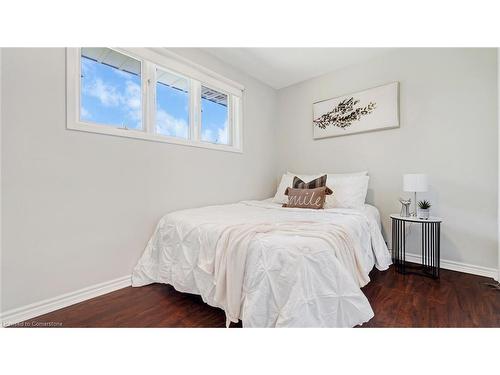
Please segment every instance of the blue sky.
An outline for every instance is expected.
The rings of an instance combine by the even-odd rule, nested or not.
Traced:
[[[185,138],[189,138],[189,97],[187,92],[170,87],[160,83],[157,83],[157,90],[156,94],[157,108],[156,118],[157,132],[163,135]]]
[[[127,128],[140,130],[143,128],[142,123],[141,80],[139,76],[94,61],[86,58],[82,58],[81,65],[82,72],[81,111],[81,120],[104,125],[117,126],[126,126]],[[157,133],[164,135],[187,138],[189,134],[189,98],[186,92],[158,83],[157,88],[157,102],[156,125]],[[228,143],[227,130],[227,107],[212,102],[202,98],[202,115],[201,140],[216,143]]]
[[[140,77],[82,57],[81,66],[82,73],[81,108],[81,120],[105,125],[118,126],[126,126],[132,129],[142,129],[141,78]]]
[[[216,143],[228,144],[227,121],[227,107],[217,103],[215,103],[206,99],[202,98],[201,103],[201,108],[202,112],[201,119],[201,140]]]

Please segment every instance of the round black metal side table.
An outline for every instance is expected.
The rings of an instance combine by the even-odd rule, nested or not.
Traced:
[[[403,274],[413,273],[435,278],[439,278],[440,264],[440,225],[443,219],[436,217],[431,217],[428,219],[422,219],[415,217],[404,217],[394,214],[390,216],[392,220],[392,256],[396,271]],[[422,228],[422,245],[421,243],[422,258],[421,265],[406,264],[405,258],[406,223],[413,223],[420,224]]]

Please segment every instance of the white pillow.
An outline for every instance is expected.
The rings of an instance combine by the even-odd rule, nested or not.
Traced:
[[[327,178],[334,179],[332,178],[343,177],[362,176],[368,176],[368,171],[361,171],[361,172],[343,173],[342,174],[336,173],[338,174],[329,173],[327,174]]]
[[[287,202],[288,198],[284,193],[287,187],[292,184],[291,180],[292,182],[293,177],[288,176],[287,174],[283,174],[283,175],[278,186],[276,193],[273,199],[273,202],[282,204]]]
[[[326,184],[333,192],[333,194],[326,196],[326,199],[324,207],[325,209],[332,208],[354,208],[359,209],[364,206],[368,188],[369,176],[348,176],[346,177],[328,177]]]

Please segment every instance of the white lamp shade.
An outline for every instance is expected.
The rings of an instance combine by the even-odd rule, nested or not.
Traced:
[[[426,174],[404,174],[403,177],[403,190],[406,192],[426,192],[428,189],[428,180]]]

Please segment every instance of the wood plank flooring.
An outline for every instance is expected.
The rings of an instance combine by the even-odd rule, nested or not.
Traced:
[[[374,270],[370,275],[372,281],[362,289],[369,300],[376,316],[362,327],[500,327],[500,292],[482,284],[493,280],[483,277],[445,270],[441,270],[441,277],[439,281],[416,275],[400,275],[393,268],[384,272]],[[205,305],[199,296],[176,292],[172,286],[158,284],[137,288],[128,287],[27,321],[17,325],[25,327],[39,327],[47,325],[67,327],[225,327],[225,316],[222,310]]]

